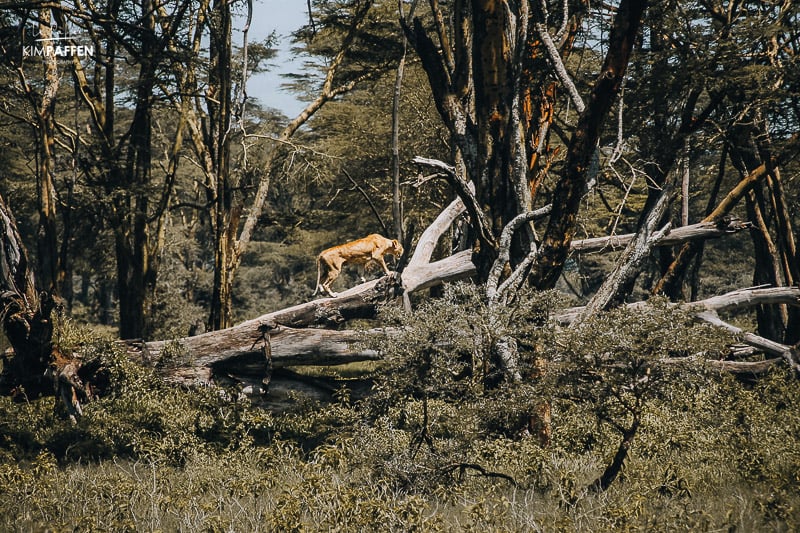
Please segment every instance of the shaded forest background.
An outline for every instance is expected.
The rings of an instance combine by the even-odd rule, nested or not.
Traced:
[[[703,1],[693,2],[448,2],[316,1],[293,41],[306,66],[285,81],[307,106],[296,118],[262,105],[267,98],[247,92],[247,77],[270,66],[274,43],[247,41],[252,6],[245,1],[7,2],[0,6],[0,200],[4,222],[4,349],[3,410],[0,500],[22,503],[10,529],[51,525],[84,529],[349,529],[440,530],[791,529],[798,527],[798,372],[800,255],[797,251],[800,9],[794,2]],[[465,282],[442,284],[446,273],[406,298],[386,298],[366,320],[343,320],[330,329],[361,362],[336,367],[275,364],[315,394],[259,394],[256,409],[229,368],[202,361],[180,338],[213,332],[311,300],[319,251],[375,232],[402,241],[408,253],[394,266],[403,271],[443,212],[459,200],[463,206],[432,243],[429,261],[466,259]],[[95,57],[25,57],[25,49],[52,37],[94,47]],[[170,385],[177,372],[209,367],[220,391]],[[119,339],[160,345],[157,360],[137,359]],[[253,363],[254,344],[238,361],[273,378],[272,360]],[[716,238],[667,239],[697,223]],[[17,374],[28,343],[37,371]],[[336,290],[357,285],[356,272],[345,272]]]
[[[417,235],[454,196],[444,179],[412,162],[414,155],[449,161],[460,148],[435,109],[443,98],[432,93],[423,60],[407,56],[399,90],[397,157],[392,159],[392,105],[403,44],[395,4],[353,5],[355,21],[321,3],[309,26],[297,30],[297,53],[308,54],[306,69],[287,81],[308,104],[312,116],[284,117],[279,110],[260,108],[258,96],[245,94],[241,66],[243,48],[220,34],[213,5],[190,6],[175,1],[150,14],[140,6],[94,6],[96,29],[79,5],[41,14],[29,6],[4,8],[4,191],[30,253],[42,289],[52,287],[80,319],[119,328],[122,338],[167,338],[185,334],[196,320],[217,328],[305,300],[315,276],[314,258],[321,249],[373,232]],[[680,7],[658,3],[648,9],[633,63],[593,153],[592,185],[575,214],[575,238],[633,233],[670,175],[684,179],[688,190],[662,218],[683,225],[701,221],[758,165],[795,157],[796,94],[791,7],[754,7],[705,3]],[[692,272],[678,275],[685,287],[660,286],[672,297],[695,299],[750,285],[793,286],[797,276],[795,179],[791,173],[759,181],[729,214],[754,224],[750,231],[708,244],[708,261],[694,249]],[[575,7],[561,14],[561,6],[533,6],[532,25],[545,14],[560,25],[561,66],[543,65],[526,103],[547,109],[540,114],[526,111],[546,127],[529,156],[533,208],[549,204],[566,162],[566,146],[577,119],[572,91],[586,95],[605,55],[611,15]],[[72,32],[95,46],[98,61],[21,62],[21,45],[52,26],[56,35]],[[602,283],[614,254],[586,254],[569,259],[562,283],[579,304],[587,300]],[[235,267],[215,264],[227,240],[239,241],[235,260],[243,265],[228,303],[214,277]],[[660,250],[644,269],[643,291],[656,285],[676,251]],[[796,342],[796,333],[785,334],[787,316],[760,320],[759,331],[774,339]],[[269,67],[270,43],[247,43],[248,72]],[[153,49],[141,27],[103,23],[103,9],[120,19],[148,20]],[[568,87],[559,87],[559,68],[569,69]],[[218,110],[214,93],[226,89],[226,98]],[[219,306],[232,316],[214,323]],[[394,179],[399,180],[400,199],[392,199]],[[528,46],[545,46],[533,36]],[[246,5],[234,6],[245,17]],[[540,130],[525,126],[532,137]]]

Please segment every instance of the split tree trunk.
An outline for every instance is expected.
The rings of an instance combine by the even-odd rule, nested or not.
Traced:
[[[620,88],[636,38],[647,2],[638,0],[622,0],[618,7],[611,32],[606,56],[600,74],[596,80],[585,110],[581,115],[568,147],[564,171],[553,192],[553,210],[531,273],[532,285],[541,289],[553,288],[561,274],[576,230],[577,215],[584,190],[589,178],[591,163],[604,122]]]
[[[40,298],[36,291],[26,249],[23,245],[14,219],[1,196],[0,199],[0,305],[3,328],[12,350],[3,355],[2,373],[0,373],[0,394],[26,398],[37,397],[52,390],[52,383],[43,376],[49,364],[52,349],[52,324],[49,317],[54,305],[52,298]]]

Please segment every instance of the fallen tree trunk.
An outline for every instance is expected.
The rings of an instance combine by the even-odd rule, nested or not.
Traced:
[[[52,324],[49,316],[55,305],[51,297],[40,298],[35,288],[34,278],[30,269],[27,252],[23,245],[13,216],[0,195],[0,316],[5,334],[12,347],[11,351],[4,355],[0,375],[0,392],[5,395],[12,395],[30,398],[53,392],[52,381],[43,376],[50,361],[52,349]]]
[[[729,235],[749,228],[751,224],[732,217],[727,217],[716,222],[711,221],[670,229],[654,246],[673,246],[693,241],[711,239]],[[591,238],[573,241],[571,245],[571,252],[586,253],[617,250],[626,247],[637,234],[631,233],[623,235]]]
[[[210,384],[221,379],[232,379],[250,387],[269,379],[269,371],[273,366],[334,365],[367,360],[380,360],[380,355],[373,351],[358,349],[357,345],[365,336],[386,333],[384,329],[359,332],[351,330],[300,329],[284,326],[274,321],[274,317],[280,317],[284,310],[238,324],[232,328],[171,341],[138,342],[128,341],[129,353],[139,361],[154,367],[168,380],[188,384]],[[677,305],[697,314],[699,319],[707,319],[708,313],[764,304],[781,304],[800,305],[800,288],[795,287],[744,289],[700,301]],[[748,363],[711,362],[722,370],[757,373],[783,359],[795,368],[797,359],[794,349],[751,334],[742,334],[742,342],[777,358],[757,365]],[[563,325],[568,325],[581,315],[583,308],[578,306],[559,313],[555,319]],[[632,307],[647,305],[646,301],[627,304]],[[364,285],[375,286],[375,281]]]
[[[129,355],[138,362],[156,368],[167,381],[191,385],[208,385],[218,382],[234,381],[246,386],[254,387],[268,382],[273,368],[284,366],[319,365],[336,365],[354,362],[379,359],[378,354],[371,350],[359,350],[353,346],[372,332],[347,330],[342,331],[312,328],[298,329],[279,325],[268,319],[260,318],[244,322],[231,328],[171,341],[158,341],[143,343],[127,342]]]
[[[0,195],[0,318],[5,335],[12,348],[1,355],[0,376],[0,394],[10,396],[16,400],[25,401],[45,395],[57,395],[62,399],[69,416],[73,421],[81,414],[80,400],[87,396],[80,375],[80,361],[69,354],[65,355],[54,349],[52,312],[57,308],[57,300],[47,292],[38,293],[26,250],[23,244],[13,216]]]
[[[713,311],[718,312],[735,310],[758,305],[777,305],[782,304],[800,306],[800,287],[755,287],[735,290],[724,294],[715,296],[703,300],[672,305],[678,305],[692,312]],[[559,323],[563,325],[571,324],[580,314],[584,310],[583,306],[570,308],[559,313],[556,318]],[[648,304],[644,301],[625,304],[632,308]]]
[[[222,380],[234,380],[255,391],[261,390],[273,366],[328,365],[375,359],[379,354],[352,348],[363,333],[346,330],[334,331],[302,328],[339,326],[351,318],[375,318],[379,306],[393,301],[403,292],[410,293],[449,281],[467,278],[477,273],[470,250],[463,251],[438,261],[430,262],[436,244],[457,217],[465,211],[463,203],[458,199],[451,203],[421,235],[414,252],[401,276],[397,273],[362,284],[342,292],[335,298],[324,298],[270,313],[227,329],[171,341],[138,342],[127,341],[131,355],[143,362],[159,368],[167,380],[186,383],[209,383]],[[743,229],[746,225],[729,219],[726,223],[688,226],[665,234],[657,244],[682,242],[686,240],[716,237]],[[610,249],[610,238],[588,241],[574,241],[576,251]],[[772,292],[762,292],[755,295],[728,295],[735,303],[745,299],[776,299]],[[569,323],[583,308],[563,312],[559,319],[562,323]],[[731,300],[722,300],[718,298],[706,304],[713,307],[731,305]],[[631,242],[632,235],[616,237],[617,242]]]

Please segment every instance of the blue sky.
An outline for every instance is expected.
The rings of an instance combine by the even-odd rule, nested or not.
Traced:
[[[300,65],[300,60],[293,64],[289,48],[289,34],[307,21],[307,5],[305,0],[254,0],[253,18],[249,32],[249,40],[254,41],[264,40],[273,30],[279,35],[279,54],[273,61],[274,67],[268,72],[252,76],[248,81],[247,90],[249,97],[258,99],[262,105],[275,108],[291,118],[297,115],[305,105],[296,100],[292,94],[279,87],[283,81],[279,74],[291,71]],[[234,43],[239,47],[242,43],[241,29],[245,23],[244,19],[234,23],[235,29],[233,37]]]

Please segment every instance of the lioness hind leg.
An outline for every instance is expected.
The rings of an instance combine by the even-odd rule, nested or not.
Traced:
[[[331,297],[335,297],[339,294],[331,290],[331,285],[338,277],[338,272],[331,271],[327,273],[324,281],[322,282],[320,286],[322,290],[326,294]]]
[[[322,288],[325,293],[330,297],[334,298],[338,296],[339,293],[336,292],[331,290],[328,286],[324,285],[323,284]]]

